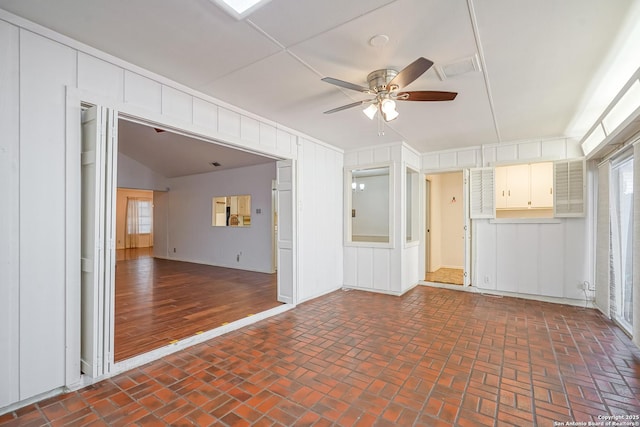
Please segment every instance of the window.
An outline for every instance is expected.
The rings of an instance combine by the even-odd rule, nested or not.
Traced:
[[[406,191],[405,195],[406,199],[406,242],[413,242],[419,240],[419,211],[418,207],[419,197],[419,173],[413,169],[406,167]]]
[[[346,219],[347,226],[346,237],[346,242],[358,244],[363,243],[376,245],[381,244],[387,246],[392,243],[391,234],[391,219],[392,213],[390,203],[391,199],[392,177],[390,165],[345,170],[345,206],[347,206]]]
[[[150,199],[130,198],[129,197],[127,205],[127,234],[150,234],[152,231],[152,203]]]

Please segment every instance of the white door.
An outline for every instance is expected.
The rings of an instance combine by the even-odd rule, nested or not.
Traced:
[[[111,250],[114,228],[112,210],[114,197],[112,185],[114,166],[113,144],[107,142],[115,136],[110,127],[110,119],[115,115],[104,108],[97,106],[85,110],[82,114],[81,173],[81,353],[81,371],[92,378],[105,374],[105,365],[108,361],[107,352],[112,346],[109,342],[109,334],[105,334],[105,317],[111,319],[112,287],[106,287],[106,280],[113,280],[113,268],[111,264],[114,258]]]
[[[463,178],[463,219],[464,223],[463,225],[464,253],[464,261],[463,284],[465,286],[469,286],[471,282],[471,230],[469,198],[470,196],[470,173],[468,169],[465,168]]]
[[[278,301],[291,304],[295,303],[296,281],[295,230],[295,167],[293,160],[277,161],[276,192],[277,200],[277,297]]]

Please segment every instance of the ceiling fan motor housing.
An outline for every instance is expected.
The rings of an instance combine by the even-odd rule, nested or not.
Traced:
[[[375,93],[386,92],[391,91],[387,88],[387,84],[398,74],[398,71],[390,69],[381,69],[372,72],[368,74],[367,79],[369,86],[370,90]]]

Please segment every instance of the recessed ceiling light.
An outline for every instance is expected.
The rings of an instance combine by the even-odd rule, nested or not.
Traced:
[[[224,10],[235,18],[239,20],[244,18],[255,11],[271,0],[210,0],[219,6]]]

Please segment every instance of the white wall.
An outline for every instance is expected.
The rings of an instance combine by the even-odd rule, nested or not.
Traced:
[[[154,255],[178,260],[268,273],[272,273],[272,181],[276,176],[275,162],[259,165],[168,179],[168,190],[167,243],[168,250],[164,255],[160,252],[163,248],[154,251]],[[215,197],[251,194],[251,227],[212,227],[212,199]],[[161,234],[164,227],[157,223],[158,229],[157,234]],[[262,213],[256,215],[256,209],[260,209]]]
[[[54,392],[80,380],[80,279],[79,217],[80,207],[80,101],[110,106],[129,116],[164,125],[277,158],[296,159],[301,144],[311,153],[316,147],[321,153],[330,146],[311,139],[300,142],[304,135],[222,102],[0,10],[0,132],[0,198],[0,302],[0,413],[28,399]],[[323,273],[323,279],[335,281],[321,285],[298,282],[299,294],[309,299],[342,285],[342,259],[342,247],[332,243],[342,238],[341,211],[330,209],[293,213],[304,217],[305,228],[298,231],[300,248],[307,249],[321,239],[331,242],[333,255],[310,259],[300,251],[299,262]],[[335,184],[343,179],[334,170],[342,165],[342,152],[332,149],[332,159],[316,160],[311,154],[298,167],[321,166],[299,174],[300,201],[316,195],[303,193],[323,186],[328,176]],[[316,227],[326,232],[321,236],[307,236],[303,234]],[[329,171],[318,169],[330,164]],[[44,205],[48,215],[41,214]]]
[[[118,155],[118,167],[117,186],[121,188],[138,189],[150,190],[165,191],[167,186],[167,179],[163,176],[157,173],[135,160],[119,152]]]
[[[593,212],[589,209],[585,218],[570,218],[534,223],[481,220],[472,220],[472,285],[477,288],[509,293],[584,301],[585,295],[577,286],[586,280],[594,284],[593,271],[590,265],[593,251],[593,229],[591,225]],[[422,155],[423,169],[432,172],[494,165],[535,161],[550,161],[582,157],[582,152],[577,140],[565,138],[549,139],[489,145],[457,151],[446,151]],[[590,197],[592,182],[588,180],[587,197]]]
[[[299,231],[299,253],[305,255],[299,259],[299,281],[305,285],[299,288],[299,302],[339,289],[343,283],[343,200],[342,196],[343,186],[343,154],[332,147],[318,144],[302,138],[298,159],[299,163],[299,201],[300,207],[298,219]]]

